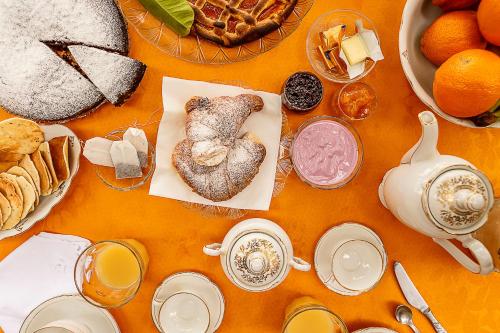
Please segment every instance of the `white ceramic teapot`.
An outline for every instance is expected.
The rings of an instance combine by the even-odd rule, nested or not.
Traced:
[[[418,115],[422,128],[422,135],[418,143],[407,152],[403,157],[400,165],[387,172],[379,188],[379,196],[382,203],[387,208],[404,224],[426,235],[431,237],[465,267],[474,273],[487,274],[493,271],[493,261],[491,255],[483,244],[470,235],[485,224],[488,218],[488,214],[494,202],[493,188],[487,177],[467,161],[458,157],[447,155],[442,155],[437,151],[438,127],[436,118],[432,112],[424,111]],[[464,247],[470,250],[477,261],[471,259],[452,243],[449,239],[458,239]]]
[[[285,231],[278,225],[268,220],[257,218],[253,218],[241,222],[234,226],[226,235],[222,243],[216,243],[203,247],[203,253],[212,256],[220,256],[221,264],[226,275],[234,284],[243,289],[254,292],[264,291],[274,288],[285,279],[291,267],[301,271],[310,271],[310,264],[299,258],[294,257],[291,242]]]

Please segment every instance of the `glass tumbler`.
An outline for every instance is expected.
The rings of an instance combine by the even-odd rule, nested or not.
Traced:
[[[127,239],[125,240],[108,240],[99,242],[92,245],[82,252],[76,263],[74,271],[74,276],[75,284],[81,296],[90,303],[96,306],[104,308],[116,308],[124,305],[133,299],[137,293],[143,280],[148,265],[149,259],[147,252],[144,246],[136,240]]]
[[[287,308],[282,333],[308,333],[312,332],[317,333],[348,333],[348,330],[345,324],[340,317],[331,311],[318,301],[310,297],[302,297],[293,301]]]

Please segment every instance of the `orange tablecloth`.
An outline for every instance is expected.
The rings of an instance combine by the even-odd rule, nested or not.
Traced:
[[[270,211],[250,214],[246,217],[263,217],[277,222],[288,232],[297,255],[312,263],[315,243],[327,229],[346,220],[359,221],[374,229],[384,241],[391,262],[396,259],[402,262],[435,313],[449,332],[498,332],[500,325],[500,275],[481,276],[472,274],[458,264],[429,238],[421,235],[400,224],[378,201],[377,188],[386,170],[396,165],[403,154],[419,139],[420,129],[416,115],[425,108],[412,91],[401,69],[398,51],[398,32],[404,1],[348,0],[318,0],[297,30],[276,48],[250,61],[222,66],[195,65],[167,56],[145,41],[130,26],[131,56],[148,64],[148,72],[137,92],[125,106],[118,108],[107,105],[86,118],[70,122],[68,126],[83,139],[105,134],[114,129],[138,121],[145,122],[152,112],[161,106],[161,79],[164,75],[197,80],[240,80],[257,89],[278,93],[283,82],[291,73],[300,70],[312,70],[306,58],[305,41],[308,28],[321,13],[337,8],[352,8],[362,11],[376,23],[386,59],[380,62],[366,80],[376,89],[379,99],[378,111],[366,121],[355,123],[365,145],[365,161],[360,173],[354,181],[340,190],[324,191],[311,188],[300,181],[295,174],[290,175],[285,188],[279,197],[273,199]],[[157,285],[167,276],[177,271],[194,270],[206,274],[220,286],[226,299],[226,313],[219,333],[280,332],[285,307],[297,296],[310,295],[322,301],[346,321],[350,330],[371,326],[386,326],[405,333],[410,331],[396,322],[393,316],[395,306],[404,302],[390,265],[379,285],[372,291],[357,297],[345,297],[335,294],[324,287],[313,271],[306,273],[292,271],[283,284],[271,291],[257,294],[245,292],[232,285],[224,275],[218,259],[202,255],[202,246],[220,240],[236,221],[205,218],[176,201],[148,196],[148,185],[128,193],[120,193],[107,188],[98,180],[91,165],[82,158],[80,169],[67,196],[49,216],[23,235],[0,242],[0,259],[30,237],[41,231],[74,234],[96,240],[134,237],[146,245],[151,256],[150,270],[138,295],[130,304],[112,312],[124,333],[154,332],[155,328],[150,315],[151,298]],[[441,152],[458,155],[469,160],[487,174],[500,192],[500,131],[466,129],[439,119],[440,129],[439,148]],[[294,129],[309,116],[333,113],[328,101],[340,86],[324,81],[326,93],[323,104],[310,115],[289,114],[290,126]],[[415,323],[425,332],[432,332],[431,326],[421,314],[415,314]],[[156,138],[157,125],[146,127],[151,138]],[[6,112],[0,112],[0,118],[10,117]]]

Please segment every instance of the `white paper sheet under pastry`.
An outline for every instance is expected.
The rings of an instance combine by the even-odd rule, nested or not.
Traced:
[[[226,85],[164,77],[162,90],[164,111],[158,131],[156,150],[156,169],[152,179],[149,194],[158,196],[196,203],[242,209],[261,210],[268,210],[272,196],[275,178],[281,131],[282,118],[281,111],[281,99],[279,95],[265,92],[249,90],[239,87]],[[248,187],[229,200],[221,202],[214,202],[204,198],[197,194],[183,181],[172,164],[171,156],[173,150],[177,143],[186,137],[185,130],[186,113],[184,109],[185,103],[193,96],[215,97],[220,96],[235,96],[244,93],[258,94],[264,101],[264,110],[251,114],[243,125],[241,133],[249,131],[258,136],[266,148],[266,157],[260,168],[259,172]]]

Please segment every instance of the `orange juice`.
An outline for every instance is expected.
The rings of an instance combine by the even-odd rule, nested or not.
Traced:
[[[149,263],[149,256],[145,246],[141,243],[138,241],[134,239],[124,239],[120,241],[126,243],[130,246],[135,250],[142,260],[143,267],[142,274],[143,272],[143,277],[147,270]]]
[[[118,307],[123,305],[133,299],[138,291],[143,280],[148,267],[149,257],[146,248],[138,241],[131,239],[100,241],[85,250],[80,256],[75,266],[75,283],[80,293],[86,300],[95,305],[102,307]]]
[[[130,287],[143,277],[146,270],[149,259],[147,252],[144,246],[136,240],[130,239],[120,241],[134,249],[136,253],[133,252],[127,247],[118,243],[112,243],[100,250],[95,259],[95,271],[100,282],[109,287],[115,289],[124,289]],[[142,263],[138,262],[142,259]]]
[[[311,297],[301,297],[292,302],[286,309],[286,325],[283,331],[285,333],[307,333],[311,332],[318,333],[347,333],[347,329],[341,319],[336,316],[320,303]]]

